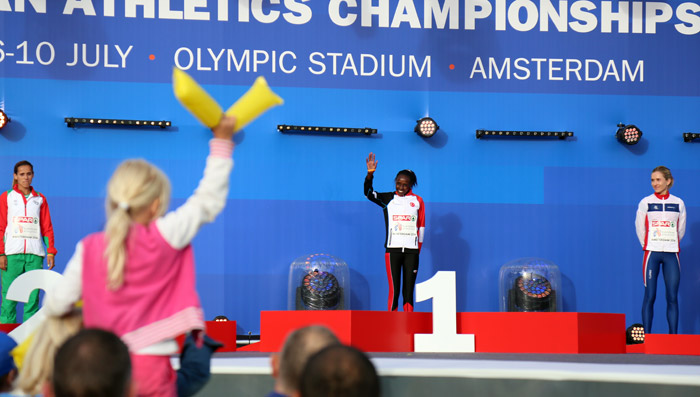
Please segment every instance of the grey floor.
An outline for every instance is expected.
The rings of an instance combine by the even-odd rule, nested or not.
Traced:
[[[370,356],[382,380],[382,396],[422,396],[465,395],[484,396],[539,395],[576,397],[581,396],[700,396],[700,356],[628,354],[518,354],[483,353],[458,354],[450,353],[371,353]],[[272,388],[273,383],[269,367],[269,353],[236,352],[215,354],[212,364],[212,380],[198,396],[265,396]]]

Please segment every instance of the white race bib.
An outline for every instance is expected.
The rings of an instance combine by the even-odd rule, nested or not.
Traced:
[[[12,220],[12,238],[40,239],[40,231],[39,218],[30,216],[14,216]]]
[[[678,243],[677,227],[675,221],[651,221],[649,229],[649,241],[653,242],[668,243]]]
[[[412,215],[392,215],[392,235],[403,236],[417,236],[416,216]]]

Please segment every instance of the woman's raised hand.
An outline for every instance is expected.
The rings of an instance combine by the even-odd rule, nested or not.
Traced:
[[[368,173],[373,173],[376,169],[378,163],[375,158],[375,156],[371,151],[366,161],[367,169]]]

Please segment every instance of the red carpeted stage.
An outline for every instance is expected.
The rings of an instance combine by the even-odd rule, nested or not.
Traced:
[[[262,311],[260,342],[236,347],[236,322],[207,322],[207,331],[210,336],[225,343],[225,347],[216,353],[212,361],[212,380],[198,396],[265,396],[272,388],[273,382],[269,365],[269,354],[279,350],[288,332],[299,327],[315,324],[325,325],[335,332],[343,342],[360,348],[370,355],[382,379],[383,396],[489,395],[494,396],[525,395],[610,396],[630,395],[641,396],[677,396],[700,395],[700,335],[647,335],[645,344],[625,345],[625,315],[597,313],[457,313],[457,333],[475,335],[475,353],[414,353],[414,334],[428,334],[432,332],[432,313],[418,312],[414,313],[365,311]],[[6,325],[1,328],[7,332],[17,325]],[[173,365],[178,366],[177,359],[173,357]]]
[[[260,342],[241,347],[234,352],[216,354],[212,363],[212,380],[200,396],[232,395],[263,396],[272,388],[268,353],[278,351],[289,331],[306,325],[319,324],[327,326],[335,332],[342,341],[368,352],[382,377],[383,396],[465,395],[472,394],[495,396],[566,393],[569,397],[593,395],[597,397],[626,395],[649,396],[673,396],[700,395],[700,335],[648,335],[645,344],[626,346],[624,315],[599,313],[457,313],[457,333],[475,335],[475,353],[413,353],[413,334],[432,333],[432,313],[419,313],[361,311],[262,311]],[[230,352],[236,336],[221,330],[235,331],[235,324],[209,322],[207,331],[223,340]]]

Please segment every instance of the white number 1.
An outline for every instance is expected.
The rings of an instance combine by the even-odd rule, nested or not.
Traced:
[[[475,352],[474,334],[457,334],[456,322],[457,318],[456,311],[456,277],[454,271],[439,271],[430,279],[416,285],[416,301],[420,302],[433,298],[433,334],[414,334],[414,352]]]

